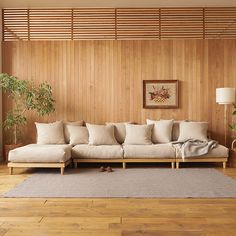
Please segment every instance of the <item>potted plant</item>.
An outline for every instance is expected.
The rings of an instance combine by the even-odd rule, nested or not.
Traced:
[[[19,80],[18,78],[9,75],[5,73],[0,73],[0,88],[2,88],[3,92],[7,93],[8,97],[12,102],[12,109],[7,112],[6,117],[2,124],[5,130],[11,133],[10,138],[11,136],[10,144],[4,144],[5,153],[5,157],[7,158],[8,152],[13,149],[22,145],[19,139],[20,137],[22,127],[27,124],[26,111],[34,111],[41,116],[52,113],[55,110],[54,105],[55,102],[52,97],[52,89],[50,85],[46,83],[42,83],[37,86],[31,81],[23,80]]]

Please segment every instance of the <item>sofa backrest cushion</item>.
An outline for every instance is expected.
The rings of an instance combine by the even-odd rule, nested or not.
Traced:
[[[180,134],[178,140],[178,141],[182,142],[187,140],[190,139],[194,139],[203,141],[207,141],[208,140],[207,135],[208,126],[208,122],[181,122],[180,125]]]
[[[121,144],[124,143],[126,135],[126,131],[125,124],[130,124],[133,122],[122,122],[118,123],[106,122],[106,125],[114,125],[115,139],[116,137],[117,142]]]
[[[152,134],[153,124],[149,125],[139,125],[129,124],[125,124],[126,130],[126,135],[124,143],[126,144],[137,145],[148,145],[152,144],[151,138]]]
[[[63,129],[63,122],[61,121],[55,121],[57,122],[49,123],[41,123],[35,122],[37,131],[37,144],[65,144],[64,134]]]
[[[112,125],[98,125],[86,123],[87,129],[88,127],[89,137],[89,144],[92,145],[117,145],[118,143],[116,140],[114,132],[114,126]]]
[[[171,142],[172,138],[172,134],[173,120],[161,120],[157,121],[148,119],[146,120],[147,124],[153,124],[154,126],[152,132],[152,142],[156,144],[157,143],[166,143]]]
[[[88,144],[89,140],[89,135],[87,127],[82,126],[68,125],[67,126],[67,130],[69,134],[70,139],[69,143],[72,145],[83,144]]]
[[[80,120],[82,121],[78,121],[72,122],[66,121],[62,122],[64,123],[64,131],[65,139],[66,143],[69,143],[70,141],[70,136],[68,131],[68,127],[67,127],[68,125],[72,126],[70,125],[77,126],[83,126],[84,122],[85,121]]]

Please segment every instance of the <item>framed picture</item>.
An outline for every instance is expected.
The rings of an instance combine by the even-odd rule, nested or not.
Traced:
[[[153,109],[160,108],[158,109],[165,108],[178,108],[178,80],[144,80],[143,83],[143,108],[149,108]]]

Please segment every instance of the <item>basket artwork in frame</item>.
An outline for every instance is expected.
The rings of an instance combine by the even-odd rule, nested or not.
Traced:
[[[178,108],[178,80],[144,80],[143,83],[143,107],[146,108]]]

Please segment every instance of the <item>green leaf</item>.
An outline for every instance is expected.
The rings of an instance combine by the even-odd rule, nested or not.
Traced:
[[[8,97],[12,99],[14,106],[14,108],[8,112],[5,119],[2,124],[4,129],[9,130],[13,130],[16,126],[16,131],[19,135],[20,129],[23,125],[27,124],[27,120],[24,115],[25,111],[35,111],[38,115],[42,116],[47,115],[55,111],[55,101],[52,96],[52,90],[51,86],[47,83],[42,83],[37,86],[33,83],[27,80],[21,80],[16,77],[9,75],[6,73],[0,73],[0,88],[2,88],[4,92],[8,93]]]
[[[236,124],[233,124],[228,126],[234,131],[236,131]]]

